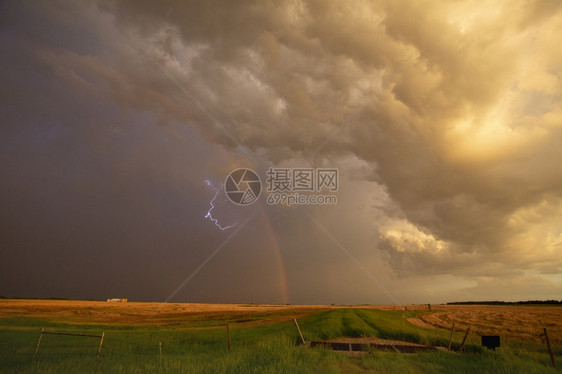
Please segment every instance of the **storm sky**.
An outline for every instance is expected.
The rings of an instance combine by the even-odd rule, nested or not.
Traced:
[[[558,1],[282,1],[52,1],[1,1],[0,6],[0,257],[0,295],[92,299],[124,297],[137,301],[336,304],[434,303],[461,300],[562,299],[562,3]],[[221,190],[211,214],[223,225],[237,224],[224,232],[205,216],[216,191],[234,168],[254,169],[264,182],[268,168],[338,168],[337,204],[328,206],[268,206],[266,190],[255,204],[241,207],[232,204]]]

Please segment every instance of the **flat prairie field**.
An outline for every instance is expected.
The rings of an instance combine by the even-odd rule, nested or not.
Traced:
[[[160,303],[11,299],[0,299],[0,373],[154,373],[380,373],[560,373],[561,361],[555,368],[545,342],[543,328],[547,328],[554,356],[559,362],[561,353],[562,307],[526,305],[519,306],[431,305],[431,312],[426,305],[386,306],[371,306],[224,304]],[[347,352],[336,351],[323,347],[308,347],[310,341],[335,341],[359,347],[361,351]],[[481,347],[480,335],[500,335],[501,347],[494,351]],[[401,353],[395,347],[406,344],[427,346],[423,352]],[[40,334],[42,328],[49,332],[65,332],[90,335],[95,337]],[[382,346],[395,346],[394,350],[381,350],[363,344],[374,340]],[[293,319],[297,320],[307,344],[303,344],[302,339]],[[470,331],[463,346],[464,333],[470,326]],[[450,328],[454,321],[455,331],[451,338]],[[98,337],[103,331],[103,347]]]
[[[502,337],[538,343],[544,342],[543,328],[547,328],[551,343],[558,345],[562,344],[562,306],[524,305],[495,306],[489,305],[437,305],[432,307],[436,312],[409,319],[409,322],[427,327],[450,329],[454,321],[456,329],[466,330],[469,326],[476,335],[498,335]]]
[[[294,318],[333,308],[326,306],[237,304],[169,303],[141,302],[72,301],[66,300],[50,300],[0,299],[0,318],[11,317],[29,317],[43,319],[56,322],[83,324],[126,325],[133,326],[158,326],[175,325],[199,322],[208,322],[229,320],[241,323],[276,322],[290,320]]]

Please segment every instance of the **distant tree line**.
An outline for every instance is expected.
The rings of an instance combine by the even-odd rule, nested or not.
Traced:
[[[525,301],[517,301],[513,302],[499,301],[462,301],[448,302],[447,305],[530,305],[530,304],[534,305],[538,304],[540,305],[544,304],[553,305],[562,305],[562,300],[558,301],[559,300],[529,300]]]

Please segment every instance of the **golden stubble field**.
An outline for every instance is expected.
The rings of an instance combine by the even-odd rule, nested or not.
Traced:
[[[391,310],[401,310],[395,306],[364,306],[286,305],[235,304],[164,303],[84,301],[0,299],[0,318],[23,317],[38,318],[56,322],[83,324],[99,324],[145,326],[170,326],[188,324],[212,325],[214,321],[221,323],[227,320],[241,324],[252,325],[285,321],[323,311],[338,308],[357,308]],[[437,328],[449,330],[454,321],[456,331],[463,331],[470,327],[471,334],[484,335],[499,335],[503,338],[508,338],[539,343],[544,342],[543,327],[548,329],[551,342],[557,345],[562,343],[562,307],[554,306],[498,306],[476,305],[432,305],[433,312],[408,319],[409,323],[428,328]],[[427,310],[427,306],[409,305],[406,310]]]
[[[544,343],[543,328],[547,328],[550,340],[554,344],[558,345],[562,343],[562,307],[558,306],[529,305],[507,306],[472,305],[437,305],[431,307],[437,312],[410,319],[410,322],[420,326],[446,329],[450,329],[453,322],[455,322],[455,330],[465,331],[470,326],[471,334],[482,335],[498,335],[502,337],[538,343]]]
[[[83,324],[98,324],[144,326],[171,326],[183,324],[210,324],[214,321],[230,320],[234,322],[251,324],[279,322],[296,318],[332,308],[328,306],[237,304],[167,303],[141,302],[124,302],[45,300],[4,299],[0,301],[0,318],[23,317],[38,318],[56,322]]]

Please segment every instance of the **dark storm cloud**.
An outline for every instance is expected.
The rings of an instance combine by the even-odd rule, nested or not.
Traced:
[[[561,81],[562,54],[558,48],[562,17],[558,3],[545,1],[516,2],[509,6],[490,2],[348,2],[326,1],[249,2],[120,1],[102,0],[75,4],[57,2],[3,6],[12,17],[2,27],[2,41],[8,48],[2,80],[8,84],[2,95],[5,108],[3,174],[18,182],[4,185],[10,194],[20,193],[22,201],[37,196],[34,188],[20,189],[22,181],[67,186],[70,195],[87,188],[93,178],[114,181],[95,187],[114,197],[116,205],[142,201],[146,188],[162,198],[159,204],[136,207],[146,214],[154,209],[164,215],[177,198],[193,205],[198,198],[183,198],[180,191],[205,175],[179,177],[177,158],[189,158],[186,169],[196,168],[198,155],[207,154],[206,172],[222,175],[241,162],[214,155],[217,148],[235,154],[237,147],[159,68],[153,59],[162,64],[244,145],[266,162],[282,165],[333,165],[341,167],[350,185],[335,218],[325,218],[367,262],[370,255],[384,256],[398,276],[423,279],[424,275],[457,276],[458,286],[477,294],[489,275],[504,279],[504,287],[530,279],[529,284],[560,287],[562,227],[562,140]],[[187,148],[206,145],[191,153],[161,154],[142,139],[154,136],[149,124],[155,122]],[[403,61],[410,61],[337,136],[315,153],[319,146]],[[283,235],[286,248],[312,246],[320,239],[294,239],[295,227]],[[56,183],[49,177],[57,164],[66,174],[77,168],[77,174]],[[23,213],[19,220],[3,219],[17,230],[30,213]],[[355,219],[358,205],[371,206],[359,223]],[[32,178],[29,171],[36,167],[46,175]],[[42,156],[38,167],[29,150]],[[347,235],[358,227],[366,234]],[[29,207],[46,204],[38,198]],[[11,211],[16,211],[22,202],[15,201]],[[315,229],[309,221],[303,231]]]
[[[100,35],[95,23],[90,24],[80,8],[52,9],[56,6],[10,5],[11,20],[3,24],[2,117],[1,177],[0,194],[3,208],[0,218],[2,244],[1,285],[0,294],[7,296],[50,296],[84,298],[101,298],[124,295],[137,300],[163,300],[175,286],[207,256],[208,247],[216,247],[224,238],[203,218],[214,193],[202,181],[208,179],[224,178],[215,166],[232,162],[224,152],[206,143],[196,130],[170,123],[164,128],[155,124],[155,115],[147,112],[131,112],[127,107],[115,105],[107,91],[107,75],[90,73],[104,72],[103,64],[94,67],[88,56],[97,55],[99,44],[94,43],[91,50],[82,45],[77,47],[76,40],[91,41]],[[87,27],[78,28],[72,20],[79,13]]]
[[[543,44],[553,45],[553,41],[539,33],[546,24],[556,28],[560,21],[555,8],[550,15],[531,16],[527,9],[540,9],[540,4],[511,7],[489,6],[493,17],[479,22],[473,14],[456,14],[455,3],[444,6],[411,2],[371,5],[367,3],[293,2],[277,5],[262,3],[234,6],[220,3],[192,4],[147,5],[130,2],[102,2],[102,7],[116,16],[120,23],[146,36],[167,28],[175,30],[184,45],[203,45],[202,52],[187,68],[197,70],[209,90],[220,96],[211,108],[225,115],[243,142],[253,148],[262,147],[279,157],[279,146],[304,155],[352,111],[378,80],[411,55],[417,58],[390,88],[376,97],[373,104],[359,116],[349,130],[321,152],[326,156],[342,147],[377,165],[378,178],[387,187],[407,218],[437,239],[451,244],[451,251],[501,252],[512,233],[505,225],[506,219],[520,208],[539,203],[550,195],[558,199],[562,190],[560,173],[559,128],[545,126],[544,120],[548,113],[557,116],[555,103],[559,103],[560,91],[545,92],[532,86],[536,77],[525,69],[529,59],[525,53],[547,53],[545,66],[560,66],[560,59],[529,40],[531,32]],[[541,91],[552,103],[544,112],[529,115],[512,106]],[[515,115],[504,118],[494,118],[495,111],[502,111],[507,95]],[[476,10],[467,3],[458,5],[458,11]],[[261,105],[264,101],[281,102],[281,107]],[[257,83],[244,92],[244,80]],[[261,99],[251,95],[251,90],[266,93]],[[245,104],[251,103],[252,111],[243,112]],[[467,129],[454,133],[467,120]],[[418,270],[423,272],[428,266],[422,261]],[[198,88],[187,79],[188,86]],[[174,56],[167,56],[177,64]]]

